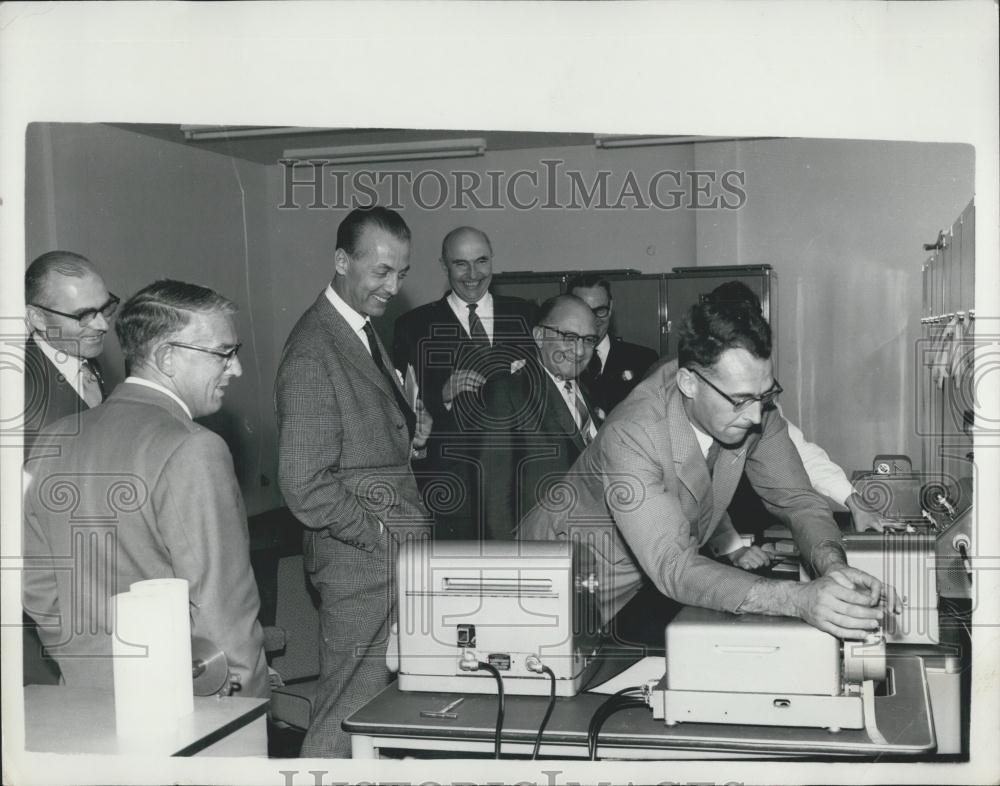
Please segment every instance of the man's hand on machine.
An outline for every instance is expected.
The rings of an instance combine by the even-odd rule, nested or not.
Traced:
[[[794,599],[796,615],[816,627],[840,638],[849,639],[861,639],[878,628],[887,610],[895,614],[901,613],[901,606],[894,590],[869,574],[841,563],[831,567],[818,579],[797,585]]]

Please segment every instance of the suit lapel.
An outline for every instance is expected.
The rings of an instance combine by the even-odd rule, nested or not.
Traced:
[[[376,366],[372,357],[362,344],[361,339],[329,301],[324,292],[315,304],[326,327],[333,336],[336,345],[344,358],[395,403],[394,397],[387,378]],[[376,335],[376,340],[382,353],[383,362],[389,363],[388,356]]]
[[[714,503],[712,497],[712,483],[704,457],[683,407],[683,397],[674,383],[667,387],[667,413],[676,475],[694,499],[698,511],[697,526],[699,541],[701,532],[713,519]]]
[[[542,374],[546,383],[546,411],[558,426],[558,431],[571,437],[575,446],[582,452],[586,448],[586,444],[572,414],[569,410],[564,398],[547,372],[542,368]]]

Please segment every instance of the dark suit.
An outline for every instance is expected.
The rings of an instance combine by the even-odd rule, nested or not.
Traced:
[[[87,404],[42,351],[32,335],[25,341],[24,408],[24,422],[23,433],[25,458],[30,453],[41,431],[56,421],[72,416],[65,420],[61,429],[67,437],[79,432],[79,416],[89,408]],[[40,640],[33,620],[27,615],[24,619],[23,652],[23,676],[25,684],[54,684],[58,682],[59,670],[55,661],[43,656]],[[97,377],[103,399],[107,395],[99,369]],[[96,360],[90,360],[92,367],[98,369]]]
[[[427,533],[427,519],[410,466],[410,443],[405,420],[384,374],[379,371],[361,339],[323,293],[296,323],[284,347],[275,390],[279,435],[279,481],[287,506],[305,527],[304,554],[306,571],[320,596],[320,682],[309,729],[302,747],[302,756],[349,757],[350,739],[341,729],[342,720],[365,704],[392,679],[384,661],[390,618],[395,612],[393,539],[409,535],[419,537]]]
[[[776,409],[766,409],[759,431],[752,431],[738,447],[721,447],[711,476],[684,408],[673,368],[665,367],[647,379],[612,414],[566,477],[571,491],[549,504],[538,506],[523,519],[518,536],[525,539],[583,538],[595,553],[599,577],[599,604],[606,623],[633,597],[647,578],[661,593],[684,604],[736,611],[758,577],[741,569],[723,565],[698,552],[720,533],[719,527],[732,527],[724,513],[744,469],[769,510],[790,528],[805,559],[820,542],[841,537],[826,502],[811,487],[785,423]]]
[[[189,581],[192,634],[210,639],[224,651],[231,670],[242,678],[241,695],[267,697],[270,691],[258,614],[259,598],[250,563],[246,516],[229,449],[220,437],[196,423],[166,393],[125,382],[100,406],[86,411],[79,417],[79,434],[60,437],[66,424],[61,420],[42,436],[59,446],[58,456],[48,456],[40,443],[25,466],[32,479],[25,496],[25,543],[24,602],[26,611],[37,620],[44,644],[59,662],[67,686],[113,688],[109,612],[110,598],[138,580],[179,577]]]
[[[587,445],[567,404],[552,379],[537,360],[531,359],[515,373],[493,378],[484,386],[483,396],[486,427],[479,441],[478,462],[482,469],[481,519],[485,524],[485,536],[492,539],[512,540],[519,519],[541,500],[560,497],[565,493],[564,477]]]
[[[393,341],[393,363],[402,374],[408,365],[413,367],[423,403],[434,419],[436,432],[451,420],[442,400],[442,389],[454,371],[468,369],[478,371],[488,378],[498,373],[506,373],[514,359],[526,357],[532,350],[531,331],[535,314],[535,305],[519,298],[493,294],[494,330],[492,348],[479,347],[468,335],[449,304],[447,292],[441,299],[413,309],[396,320]]]
[[[78,416],[89,408],[87,404],[42,351],[31,335],[25,342],[24,406],[24,427],[25,457],[30,452],[41,431],[56,421],[71,415]],[[76,433],[78,429],[78,419],[72,418],[61,424],[61,434],[68,436]],[[90,364],[98,371],[97,377],[103,399],[107,395],[96,360],[90,360]]]
[[[600,408],[607,416],[641,381],[650,367],[656,362],[658,356],[652,349],[611,337],[609,350],[601,373],[595,377],[584,371],[581,378],[593,406]]]

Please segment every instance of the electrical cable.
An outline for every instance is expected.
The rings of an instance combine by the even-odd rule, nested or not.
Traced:
[[[501,734],[503,725],[505,709],[505,703],[503,683],[499,670],[490,664],[479,661],[477,664],[477,669],[489,671],[494,677],[497,683],[498,697],[498,705],[495,732],[495,744],[494,759],[501,759]]]
[[[544,730],[554,709],[556,695],[556,678],[554,672],[547,666],[542,665],[541,670],[549,676],[550,682],[550,694],[547,708],[540,725],[537,734],[531,758],[533,760],[537,759]]]
[[[596,756],[600,731],[608,717],[624,709],[648,706],[642,698],[642,689],[638,686],[632,686],[621,690],[612,695],[598,707],[591,719],[588,730],[588,751],[590,760],[596,760]]]

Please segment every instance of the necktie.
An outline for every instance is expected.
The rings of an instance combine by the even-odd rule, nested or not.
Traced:
[[[82,397],[90,408],[98,406],[103,400],[103,394],[100,373],[93,364],[86,360],[81,360],[80,373]]]
[[[573,383],[569,380],[564,380],[564,388],[568,396],[572,398],[573,404],[574,418],[586,444],[590,444],[592,438],[593,426],[589,411],[580,397],[575,394]]]
[[[712,477],[714,473],[714,468],[719,452],[720,447],[718,442],[713,440],[712,444],[706,457],[706,462],[710,477]]]
[[[586,373],[589,379],[595,380],[602,374],[602,366],[599,354],[596,349],[595,349],[589,362],[586,368]]]
[[[481,320],[477,314],[477,303],[471,303],[467,306],[469,314],[469,333],[474,342],[490,345],[490,341],[487,333]]]
[[[363,328],[371,353],[374,363],[386,378],[397,405],[404,417],[408,431],[409,439],[412,440],[415,432],[416,422],[416,416],[404,398],[392,374],[386,366],[380,351],[373,327],[370,321],[366,320]]]

